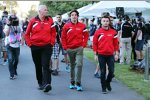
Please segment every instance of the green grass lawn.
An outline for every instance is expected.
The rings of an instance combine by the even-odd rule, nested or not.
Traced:
[[[138,92],[136,93],[138,93],[145,97],[145,100],[150,100],[150,82],[144,82],[144,75],[140,73],[134,72],[136,71],[130,70],[130,69],[129,65],[121,65],[117,63],[115,65],[115,75],[116,79],[120,80],[123,84],[126,84],[129,88],[134,90]],[[92,50],[87,48],[85,49],[84,50],[84,55],[90,60],[94,62],[95,62],[94,59],[94,55]]]

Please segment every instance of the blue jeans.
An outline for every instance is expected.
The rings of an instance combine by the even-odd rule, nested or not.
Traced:
[[[112,55],[100,55],[99,53],[98,57],[99,65],[100,65],[101,75],[101,81],[102,89],[106,89],[106,85],[108,81],[110,83],[111,82],[113,77],[114,77],[114,56]],[[108,74],[106,78],[106,75],[106,63],[108,66]]]
[[[12,77],[15,75],[17,75],[17,67],[19,59],[20,49],[20,47],[16,48],[15,48],[8,46],[7,47],[7,51],[8,59],[8,63],[10,75]]]

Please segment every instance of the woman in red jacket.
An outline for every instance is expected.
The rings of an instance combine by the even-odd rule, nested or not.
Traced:
[[[101,21],[102,27],[95,32],[93,40],[93,47],[94,53],[98,55],[98,59],[101,71],[101,81],[102,91],[103,93],[107,93],[107,89],[109,91],[111,91],[111,88],[110,83],[113,77],[114,69],[114,52],[115,54],[115,60],[119,59],[118,58],[118,44],[117,33],[114,29],[110,28],[110,18],[106,16],[103,16],[101,19]],[[109,72],[106,78],[106,65],[107,63]]]
[[[47,16],[48,11],[46,6],[44,5],[40,5],[38,9],[38,16],[35,16],[37,17],[31,19],[28,25],[25,36],[26,41],[27,45],[31,48],[31,50],[33,61],[35,65],[36,71],[36,75],[39,86],[39,89],[45,91],[43,92],[47,92],[51,90],[51,73],[49,67],[49,63],[52,53],[52,46],[54,45],[56,36],[56,31],[54,23],[52,19],[52,18]]]

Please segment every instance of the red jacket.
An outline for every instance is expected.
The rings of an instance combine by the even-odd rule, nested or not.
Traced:
[[[106,30],[102,28],[101,28],[97,30],[94,35],[93,42],[93,49],[96,53],[104,55],[113,55],[115,51],[118,51],[119,47],[117,35],[117,32],[113,29],[110,28],[109,30]]]
[[[68,49],[72,49],[80,47],[86,47],[89,35],[88,30],[86,28],[85,24],[79,22],[76,24],[74,24],[70,22],[66,24],[65,24],[62,31],[62,46],[65,50]]]
[[[48,44],[51,44],[53,46],[55,42],[56,36],[56,31],[54,23],[52,18],[50,17],[46,17],[44,21],[41,21],[37,15],[36,17],[31,19],[28,25],[25,36],[26,42],[28,46],[33,46],[31,45],[40,46],[44,46]]]

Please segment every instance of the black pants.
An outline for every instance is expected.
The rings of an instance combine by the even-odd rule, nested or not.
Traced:
[[[135,49],[135,44],[133,40],[131,43],[132,47],[132,51],[133,55],[131,53],[131,57],[133,60],[133,57],[135,62],[137,60],[136,57],[137,59]]]
[[[52,47],[51,45],[47,45],[45,46],[40,47],[36,46],[31,46],[31,48],[32,58],[35,65],[36,73],[36,77],[39,85],[40,84],[44,84],[42,85],[51,84],[51,73],[49,65],[50,64],[50,60],[52,53]]]
[[[107,55],[109,56],[105,55],[100,55],[99,53],[98,58],[98,59],[101,71],[101,81],[102,89],[106,89],[106,86],[107,82],[111,82],[114,75],[114,56],[112,55]],[[108,66],[108,72],[109,70],[107,77],[106,76],[106,63]]]

